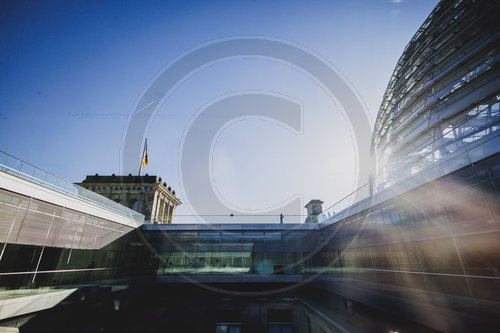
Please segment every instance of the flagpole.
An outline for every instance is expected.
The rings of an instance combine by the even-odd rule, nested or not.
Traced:
[[[145,140],[145,143],[142,154],[141,155],[140,164],[139,173],[138,171],[138,176],[140,176],[142,168],[142,166],[144,158],[144,153],[146,149],[147,145],[147,137]]]

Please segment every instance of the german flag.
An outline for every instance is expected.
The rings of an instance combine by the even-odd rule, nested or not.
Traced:
[[[146,139],[143,153],[142,160],[142,168],[145,168],[148,164],[147,146],[147,139]]]

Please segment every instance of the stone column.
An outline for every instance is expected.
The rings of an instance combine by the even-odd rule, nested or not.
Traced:
[[[163,206],[162,213],[162,223],[165,223],[167,218],[168,211],[167,208],[167,204],[165,198],[164,198],[162,202],[162,208]]]
[[[164,213],[163,206],[163,199],[161,195],[159,195],[158,210],[157,218],[158,222],[158,223],[162,223],[163,211]]]
[[[161,194],[159,193],[157,193],[157,197],[156,208],[155,218],[156,222],[160,222],[161,206]]]
[[[151,218],[151,223],[154,223],[156,220],[156,216],[158,207],[158,203],[159,197],[158,192],[155,192],[154,196],[153,205],[152,203]]]
[[[175,214],[176,207],[175,204],[172,204],[170,218],[170,222],[168,223],[173,223],[173,221]]]
[[[170,220],[170,208],[171,202],[169,199],[166,204],[167,214],[166,213],[165,223],[171,223],[169,222]]]
[[[169,223],[170,225],[172,218],[172,203],[170,200],[168,207],[168,216],[167,223]]]

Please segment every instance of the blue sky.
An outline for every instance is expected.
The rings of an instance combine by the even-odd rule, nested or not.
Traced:
[[[3,1],[0,5],[0,149],[71,181],[81,181],[87,174],[119,172],[122,137],[128,116],[141,93],[160,70],[181,54],[211,40],[235,36],[262,36],[284,39],[308,48],[334,65],[356,89],[373,120],[394,67],[405,46],[438,1],[410,0],[401,2],[381,1],[214,1],[188,2],[157,1],[125,2],[89,1]],[[228,93],[243,90],[260,90],[278,92],[301,100],[304,104],[304,134],[293,136],[272,124],[255,118],[236,123],[220,133],[213,152],[213,183],[223,200],[242,210],[262,210],[299,194],[305,201],[319,197],[329,204],[348,193],[354,184],[355,154],[350,143],[349,130],[341,114],[312,82],[293,70],[265,60],[243,59],[231,61],[205,69],[179,86],[163,104],[148,133],[150,165],[143,172],[161,175],[179,194],[184,202],[179,169],[179,153],[183,135],[190,120],[209,101]],[[185,205],[178,213],[191,214],[190,205]]]

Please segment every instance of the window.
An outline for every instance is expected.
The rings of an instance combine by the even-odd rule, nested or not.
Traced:
[[[240,333],[241,331],[241,324],[239,323],[216,323],[216,333]]]

